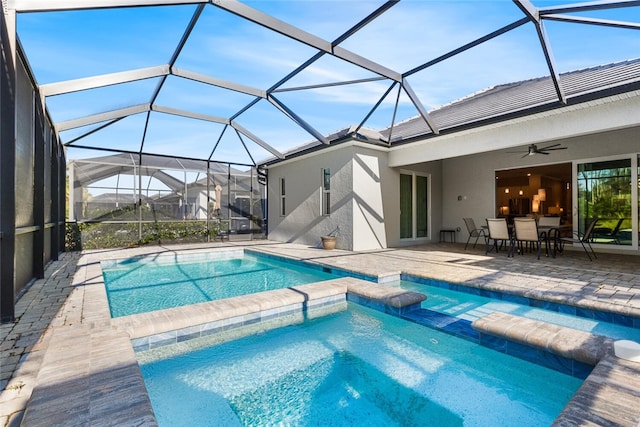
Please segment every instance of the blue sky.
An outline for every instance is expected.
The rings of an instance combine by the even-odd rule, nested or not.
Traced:
[[[20,14],[17,31],[38,82],[43,84],[167,64],[195,9],[194,5]],[[339,46],[377,62],[397,72],[404,72],[521,18],[523,14],[512,1],[419,1],[403,0]],[[312,48],[265,29],[208,4],[175,65],[179,68],[266,90],[317,52]],[[549,73],[533,26],[528,24],[407,78],[427,111],[496,84],[543,76]],[[248,163],[270,157],[270,153],[242,136],[252,156],[247,155],[234,129],[228,129],[221,137],[222,125],[159,113],[152,113],[143,149],[148,152],[206,159],[219,140],[213,160]],[[632,30],[546,21],[545,25],[560,72],[640,57],[640,32]],[[277,93],[278,98],[324,135],[360,122],[391,84],[387,80],[354,85]],[[245,3],[330,42],[381,5],[382,1],[263,0]],[[58,122],[148,102],[160,79],[153,79],[47,98],[52,120]],[[253,97],[170,76],[156,102],[160,105],[227,118],[248,104]],[[263,99],[235,120],[280,152],[310,141],[313,137]],[[326,55],[282,87],[293,87],[373,77],[371,72]],[[147,114],[139,114],[124,119],[76,143],[94,147],[108,146],[125,150],[138,151]],[[393,91],[365,125],[378,130],[390,125],[397,92]],[[640,7],[588,13],[584,16],[640,23]],[[418,114],[406,96],[401,96],[396,122]],[[98,126],[94,125],[62,133],[65,143]],[[105,153],[69,149],[69,158],[100,156]],[[563,3],[532,1],[538,7]]]

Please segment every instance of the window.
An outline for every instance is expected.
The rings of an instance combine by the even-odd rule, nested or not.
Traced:
[[[330,202],[330,169],[326,168],[322,170],[322,215],[330,215],[331,211]]]
[[[285,178],[280,178],[280,215],[285,217],[286,213],[286,201],[285,182]]]

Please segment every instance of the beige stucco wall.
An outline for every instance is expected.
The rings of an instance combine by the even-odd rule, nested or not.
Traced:
[[[320,247],[321,237],[339,228],[338,248],[351,250],[352,233],[351,220],[353,216],[352,189],[352,168],[353,148],[346,145],[326,149],[309,156],[298,158],[269,167],[268,198],[268,234],[270,239]],[[331,215],[324,217],[321,212],[322,169],[328,167],[331,171]],[[279,179],[285,176],[287,216],[280,216],[280,190]]]
[[[373,147],[361,143],[346,143],[305,156],[280,163],[269,168],[268,206],[269,212],[269,239],[320,247],[320,237],[338,228],[338,248],[350,250],[368,250],[430,242],[433,238],[437,241],[442,220],[441,198],[442,190],[441,161],[429,162],[406,168],[389,168],[387,162],[388,157],[387,148]],[[430,179],[431,202],[430,211],[429,238],[415,240],[400,240],[400,204],[399,193],[400,173],[415,172],[428,175]],[[321,216],[321,168],[331,168],[331,216]],[[287,216],[279,215],[279,180],[285,176]]]
[[[391,207],[388,203],[384,206],[385,196],[389,191],[392,177],[387,166],[386,153],[375,150],[355,147],[353,161],[353,209],[353,250],[381,249],[387,247],[387,233],[385,227],[385,219]]]

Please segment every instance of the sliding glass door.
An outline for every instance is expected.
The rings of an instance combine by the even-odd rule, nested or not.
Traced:
[[[429,181],[428,176],[411,173],[401,173],[400,178],[400,239],[412,239],[427,238],[429,235],[429,211],[428,207],[429,193]]]
[[[628,157],[624,158],[605,160],[599,160],[577,164],[577,177],[578,223],[577,230],[583,234],[592,218],[598,218],[592,237],[592,243],[605,245],[630,246],[637,247],[638,223],[638,166],[637,158]]]

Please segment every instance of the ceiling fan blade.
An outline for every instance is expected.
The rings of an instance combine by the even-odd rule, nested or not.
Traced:
[[[563,150],[569,148],[567,147],[558,147],[556,148],[546,148],[542,150],[545,150],[550,151],[559,150]]]
[[[561,145],[560,143],[555,143],[557,144],[553,144],[546,147],[541,147],[540,150],[547,150],[553,147],[557,147]]]
[[[525,158],[529,156],[529,153],[527,153],[525,154],[520,158]]]
[[[549,152],[539,150],[538,152],[537,150],[537,153],[545,155],[549,155],[551,153],[547,153]]]

